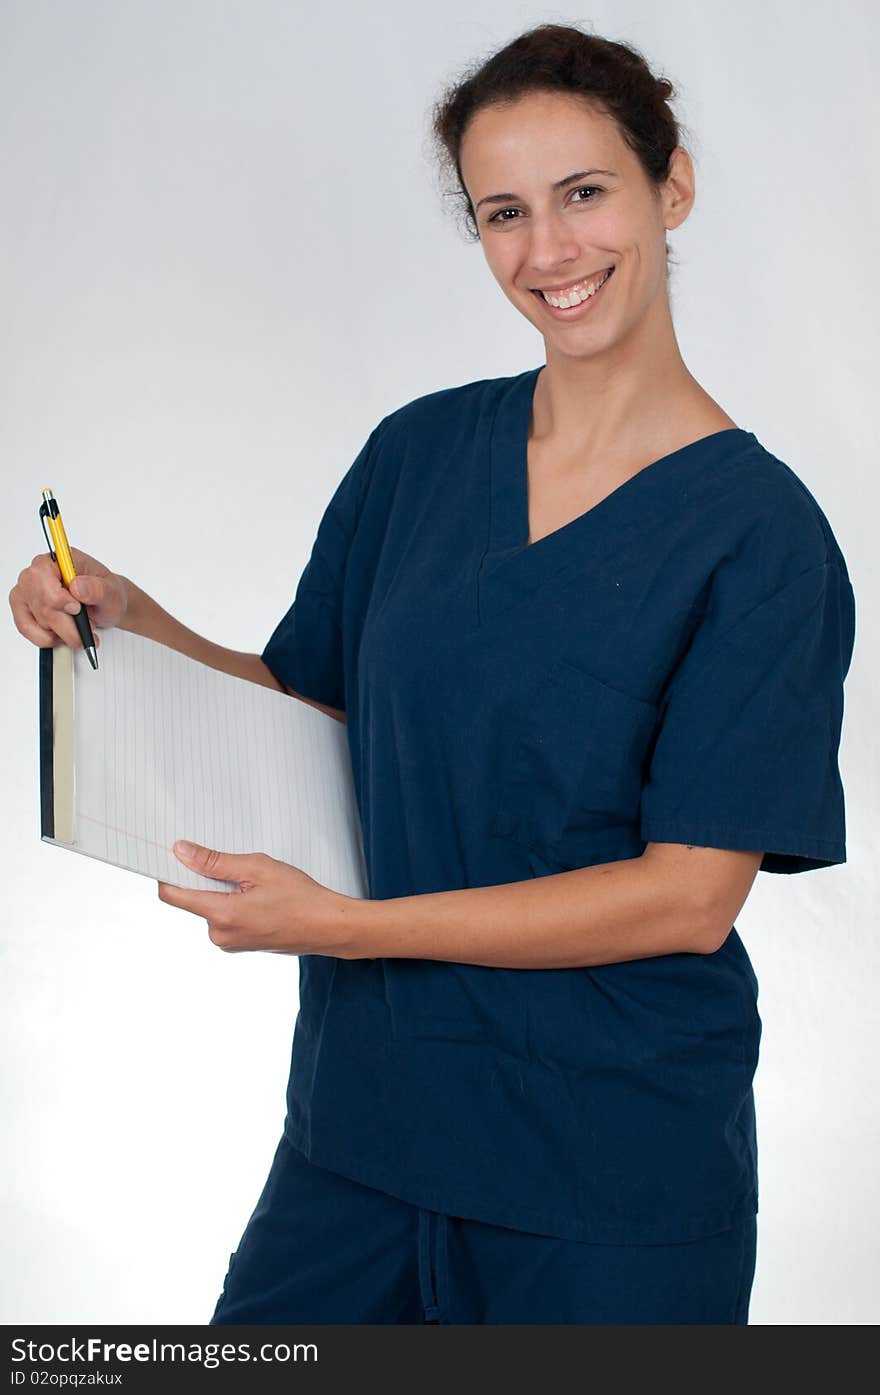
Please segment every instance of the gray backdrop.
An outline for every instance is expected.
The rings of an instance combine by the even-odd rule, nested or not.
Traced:
[[[635,44],[675,82],[697,172],[697,206],[675,232],[674,318],[687,366],[728,412],[800,475],[827,513],[849,564],[858,609],[840,763],[847,796],[849,864],[792,878],[760,874],[737,924],[759,977],[764,1036],[756,1084],[762,1193],[752,1323],[848,1324],[878,1321],[877,745],[870,693],[877,674],[876,424],[878,188],[877,7],[862,3],[601,3],[569,12],[491,0],[308,7],[276,0],[5,0],[0,7],[1,545],[9,587],[44,544],[36,513],[42,486],[56,489],[72,543],[134,579],[188,626],[229,647],[258,652],[289,603],[331,491],[380,417],[422,393],[543,363],[544,343],[503,297],[481,255],[443,210],[426,142],[430,105],[450,77],[540,20],[573,21]],[[205,921],[159,902],[153,882],[39,842],[37,651],[16,632],[8,607],[2,633],[4,728],[2,839],[7,861],[2,918],[2,1322],[204,1322],[212,1311],[231,1252],[258,1196],[280,1134],[297,996],[297,959],[265,954],[225,955],[208,941]]]

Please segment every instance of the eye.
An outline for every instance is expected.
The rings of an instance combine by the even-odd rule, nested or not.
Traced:
[[[518,214],[519,210],[512,207],[500,209],[486,220],[489,224],[516,221],[517,219],[509,219],[501,216],[508,213]],[[572,194],[578,193],[597,194],[603,192],[601,186],[579,186],[572,191]],[[591,202],[595,199],[580,199],[576,202]]]
[[[502,214],[509,213],[515,213],[519,211],[512,208],[507,208],[499,210],[488,218],[487,221],[490,224],[498,222],[513,221],[502,217]]]

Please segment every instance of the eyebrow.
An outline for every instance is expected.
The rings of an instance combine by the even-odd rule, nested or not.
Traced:
[[[594,169],[572,173],[551,185],[554,189],[561,189],[577,180],[583,179],[598,174],[616,177],[615,172],[601,169]],[[478,201],[474,211],[476,212],[483,203],[502,203],[516,200],[520,197],[514,193],[507,192],[484,197]]]

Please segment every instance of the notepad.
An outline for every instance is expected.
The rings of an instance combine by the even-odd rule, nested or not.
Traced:
[[[101,631],[98,671],[93,670],[83,649],[60,645],[39,650],[41,834],[43,841],[158,880],[193,889],[233,890],[238,884],[204,876],[185,867],[171,851],[176,839],[186,839],[226,853],[263,852],[296,866],[323,885],[348,896],[366,897],[367,885],[362,836],[345,725],[295,697],[209,667],[143,636],[113,628]]]

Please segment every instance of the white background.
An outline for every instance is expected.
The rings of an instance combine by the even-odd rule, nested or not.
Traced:
[[[756,1084],[761,1184],[758,1263],[750,1314],[753,1324],[873,1324],[878,1315],[877,737],[870,696],[877,672],[876,428],[878,187],[877,6],[863,3],[604,3],[569,13],[500,0],[390,1],[310,7],[280,0],[5,0],[0,7],[1,334],[0,349],[0,545],[9,589],[43,543],[36,510],[43,485],[57,491],[72,543],[134,579],[183,622],[225,646],[258,652],[291,600],[322,512],[340,478],[379,418],[422,393],[542,364],[544,342],[502,296],[482,257],[444,206],[426,139],[431,105],[447,82],[538,21],[573,22],[636,45],[680,90],[675,106],[697,169],[697,206],[671,238],[674,320],[687,367],[733,418],[796,471],[824,508],[846,557],[858,603],[856,650],[848,681],[840,764],[847,798],[848,864],[794,877],[760,874],[737,924],[758,975],[764,1032]],[[274,955],[225,955],[208,941],[205,921],[159,902],[152,882],[39,842],[37,651],[18,634],[8,609],[2,644],[4,720],[2,962],[2,1322],[206,1322],[282,1131],[299,962]]]

